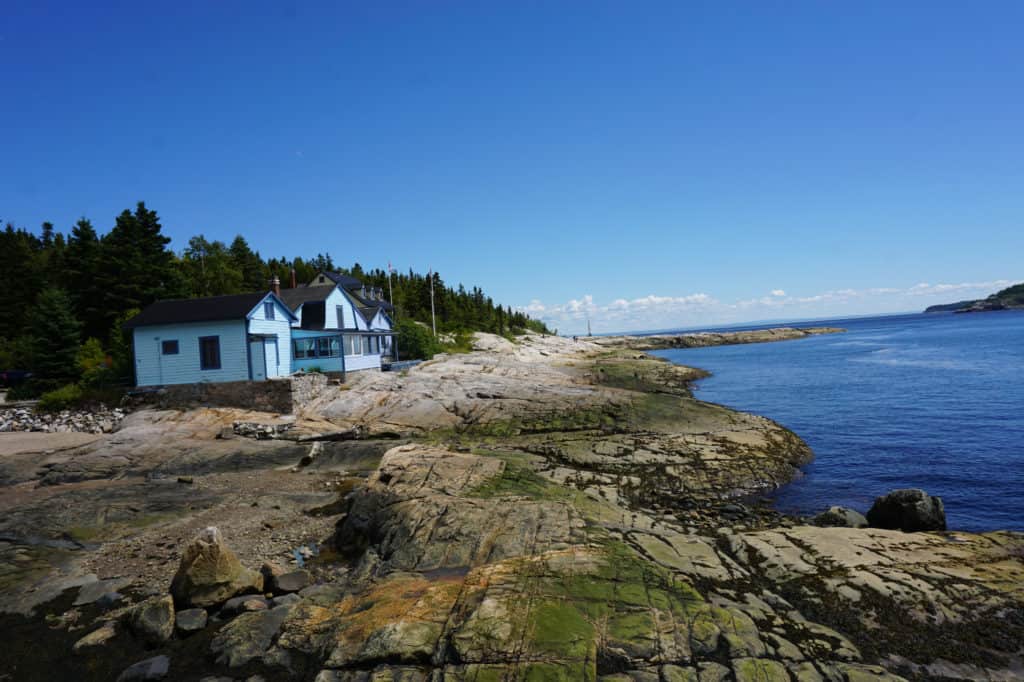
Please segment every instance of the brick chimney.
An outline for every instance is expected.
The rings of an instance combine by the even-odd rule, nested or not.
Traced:
[[[276,296],[280,296],[280,282],[279,278],[275,275],[270,282],[271,286],[271,290]]]
[[[296,276],[296,272],[293,267],[290,272],[290,287],[293,289],[297,287]]]

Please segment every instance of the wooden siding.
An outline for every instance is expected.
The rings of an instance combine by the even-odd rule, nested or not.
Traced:
[[[291,319],[292,313],[277,298],[271,297],[266,299],[274,302],[274,320],[267,320],[262,300],[250,314],[247,331],[251,334],[276,336],[278,352],[276,374],[273,367],[268,367],[268,379],[277,376],[286,376],[292,373],[291,355]],[[268,357],[272,360],[271,349],[267,348]]]
[[[141,386],[249,380],[246,326],[245,320],[235,320],[140,327],[133,330],[133,338],[137,385]],[[221,368],[214,370],[200,370],[199,337],[219,336]],[[178,340],[179,353],[175,355],[162,355],[161,342],[165,340]]]
[[[378,310],[378,311],[371,322],[371,328],[380,331],[390,331],[392,328],[391,322],[383,310]]]
[[[373,354],[369,355],[345,355],[345,367],[347,372],[357,371],[367,369],[375,369],[379,370],[381,366],[381,358],[380,354]]]
[[[325,301],[325,327],[340,329],[350,327],[353,320],[353,311],[350,304],[340,288],[335,287]],[[338,319],[338,306],[342,306],[342,319]]]
[[[362,316],[357,309],[357,301],[347,292],[339,287],[335,290],[342,294],[345,302],[346,310],[346,328],[350,329],[367,330],[368,326]]]

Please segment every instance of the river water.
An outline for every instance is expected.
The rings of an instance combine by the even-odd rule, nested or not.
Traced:
[[[773,494],[778,509],[805,514],[816,513],[836,503],[866,512],[875,497],[895,488],[918,487],[943,498],[950,528],[976,531],[1002,529],[1024,530],[1024,312],[1003,311],[972,314],[918,314],[828,321],[829,325],[846,327],[849,332],[785,342],[660,351],[654,353],[680,364],[704,368],[714,374],[697,384],[696,397],[772,418],[797,432],[815,451],[815,461],[804,469],[805,475]]]

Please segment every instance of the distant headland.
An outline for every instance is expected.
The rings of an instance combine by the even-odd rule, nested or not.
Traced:
[[[934,305],[927,308],[924,313],[947,312],[965,313],[1015,309],[1024,309],[1024,283],[1020,283],[1002,290],[984,299],[968,300],[947,304]]]

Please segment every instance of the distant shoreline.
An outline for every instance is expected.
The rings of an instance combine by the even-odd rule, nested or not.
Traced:
[[[702,332],[679,334],[660,334],[645,336],[624,335],[597,337],[589,337],[588,341],[605,348],[613,348],[643,351],[682,348],[691,348],[773,342],[799,339],[817,335],[843,333],[846,329],[838,327],[776,327],[776,328],[730,332]]]

